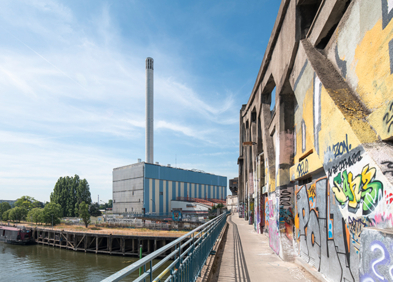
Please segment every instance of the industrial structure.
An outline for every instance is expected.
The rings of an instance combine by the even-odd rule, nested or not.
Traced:
[[[237,177],[233,179],[230,179],[229,182],[229,188],[232,194],[233,195],[237,195],[238,189],[238,177]]]
[[[138,159],[138,163],[120,167],[113,169],[113,213],[156,214],[167,214],[172,212],[172,201],[176,201],[175,205],[177,209],[182,210],[182,206],[186,207],[192,205],[188,202],[196,202],[191,209],[184,208],[184,212],[197,211],[201,206],[205,210],[206,204],[212,206],[216,202],[225,202],[227,191],[227,178],[211,174],[196,170],[188,170],[166,166],[162,166],[157,163],[153,165],[154,157],[154,150],[153,146],[154,134],[153,116],[154,104],[153,84],[154,60],[149,57],[146,60],[146,133],[145,140],[146,159],[145,163]]]
[[[240,109],[239,188],[239,215],[252,224],[257,232],[268,234],[271,249],[284,260],[292,260],[296,257],[314,267],[330,281],[392,281],[391,259],[393,259],[392,236],[387,230],[393,227],[393,67],[393,0],[282,0],[278,15],[253,89],[246,104]]]
[[[146,137],[145,141],[146,159],[146,163],[154,163],[154,60],[149,57],[146,59]]]
[[[205,199],[210,201],[219,200],[225,200],[227,195],[227,178],[202,172],[152,164],[142,162],[113,169],[113,213],[157,213],[164,214],[172,212],[172,201],[181,200],[191,198]]]

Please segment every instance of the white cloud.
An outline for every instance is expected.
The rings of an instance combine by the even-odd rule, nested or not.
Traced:
[[[111,8],[106,5],[83,21],[77,17],[65,2],[49,1],[27,1],[23,2],[5,1],[0,4],[0,40],[5,43],[0,46],[0,198],[14,198],[33,191],[38,199],[47,200],[55,182],[60,176],[78,174],[89,181],[92,190],[107,198],[111,198],[111,176],[113,168],[131,163],[135,155],[141,155],[144,149],[145,103],[145,53],[153,53],[156,64],[155,81],[155,130],[168,135],[179,134],[183,144],[191,143],[214,148],[237,148],[237,135],[231,131],[237,126],[238,110],[233,94],[209,92],[204,87],[197,85],[189,71],[181,66],[182,58],[174,56],[170,51],[149,46],[140,46],[122,38],[111,13]],[[207,171],[212,164],[204,165]],[[133,147],[133,152],[129,152],[129,147]]]

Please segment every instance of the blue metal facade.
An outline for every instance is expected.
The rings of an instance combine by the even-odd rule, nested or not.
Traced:
[[[213,199],[220,199],[225,200],[227,195],[227,179],[226,177],[169,167],[145,163],[144,166],[144,207],[146,213],[154,212],[167,213],[171,212],[171,200],[176,200],[177,197],[185,197]]]

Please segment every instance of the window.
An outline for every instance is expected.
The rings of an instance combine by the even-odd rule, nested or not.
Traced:
[[[125,212],[127,212],[127,208],[125,208]]]

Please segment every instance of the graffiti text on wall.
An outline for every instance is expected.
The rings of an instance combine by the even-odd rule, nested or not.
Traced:
[[[363,215],[367,215],[374,211],[376,207],[383,197],[383,185],[381,181],[375,180],[376,168],[370,168],[367,164],[362,170],[362,172],[355,177],[353,177],[353,173],[346,170],[334,177],[334,186],[332,189],[339,204],[343,206],[348,204],[348,212],[356,213],[362,203],[363,211]]]
[[[381,232],[376,230],[365,230],[362,236],[362,256],[360,266],[360,281],[370,282],[379,281],[393,281],[393,267],[392,263],[393,257],[393,242],[392,238],[390,234]]]
[[[327,178],[317,179],[315,183],[305,185],[297,189],[296,196],[296,208],[295,217],[297,237],[299,242],[300,254],[306,261],[313,265],[323,274],[328,276],[334,281],[355,281],[358,264],[358,256],[351,243],[349,231],[339,209],[334,203],[335,197],[329,190]],[[335,269],[334,273],[330,269]]]
[[[279,243],[280,238],[279,237],[277,217],[278,215],[278,200],[277,198],[273,198],[273,200],[269,200],[268,202],[269,208],[269,244],[272,249],[277,253],[275,254],[279,254],[280,248],[280,241]]]
[[[306,158],[305,160],[299,163],[297,167],[297,178],[301,177],[307,174],[309,169],[308,162],[308,161]]]
[[[334,156],[335,158],[349,152],[352,148],[352,145],[348,143],[348,136],[346,133],[346,139],[333,145],[328,147],[328,151],[330,151],[334,153]]]
[[[384,167],[383,170],[383,174],[385,175],[387,174],[391,174],[393,177],[393,162],[391,161],[383,161],[385,162],[381,162],[381,164],[386,166],[386,170]]]
[[[384,125],[386,126],[388,134],[389,132],[390,134],[391,127],[393,124],[393,102],[391,102],[389,109],[385,114],[383,118]]]
[[[333,162],[327,169],[329,177],[338,172],[346,169],[362,160],[362,151],[360,150],[356,150],[356,151],[349,153],[345,156],[344,156],[338,161]]]

